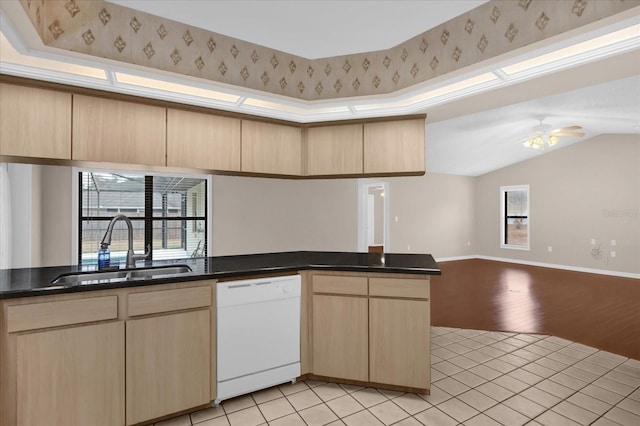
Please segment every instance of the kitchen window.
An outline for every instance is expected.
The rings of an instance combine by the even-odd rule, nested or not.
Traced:
[[[530,242],[529,185],[519,185],[515,186],[501,186],[500,191],[501,219],[501,248],[529,250]]]
[[[97,264],[97,252],[110,220],[117,214],[123,214],[131,220],[133,227],[133,249],[138,254],[142,254],[149,247],[151,253],[149,259],[176,259],[192,257],[206,257],[208,248],[208,225],[207,216],[209,180],[207,176],[195,176],[155,175],[126,172],[112,172],[84,170],[78,174],[79,208],[78,235],[78,264]],[[117,263],[124,265],[128,243],[128,234],[126,224],[120,221],[115,224],[110,247],[112,264]]]

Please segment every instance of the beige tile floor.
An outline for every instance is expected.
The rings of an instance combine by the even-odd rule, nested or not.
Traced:
[[[368,426],[390,425],[405,426],[436,425],[504,425],[508,426],[527,425],[567,426],[580,425],[615,426],[640,426],[640,362],[552,336],[432,327],[432,382],[431,395],[420,395],[314,381],[307,381],[277,386],[223,402],[220,407],[207,409],[156,423],[157,426],[244,426],[267,425],[282,426],[305,425],[311,426],[326,425]]]

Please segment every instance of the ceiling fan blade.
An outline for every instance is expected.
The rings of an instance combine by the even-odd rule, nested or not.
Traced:
[[[558,132],[554,133],[554,135],[559,136],[566,136],[581,137],[585,135],[585,133],[583,132],[569,132],[561,131],[563,132]]]
[[[579,130],[583,128],[580,126],[567,126],[569,127],[564,127],[551,130],[552,133],[562,132],[564,131]]]

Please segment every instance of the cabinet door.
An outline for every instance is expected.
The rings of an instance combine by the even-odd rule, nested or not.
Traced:
[[[126,420],[129,425],[171,414],[205,404],[210,403],[210,310],[199,310],[190,312],[126,321],[126,389]]]
[[[302,175],[302,132],[300,128],[274,124],[242,120],[242,172],[288,175]]]
[[[429,302],[424,301],[370,298],[369,303],[370,361],[370,381],[374,383],[380,383],[424,389],[430,388],[430,324]]]
[[[124,392],[124,322],[119,322],[109,323],[25,334],[17,336],[17,425],[46,425],[50,426],[89,425],[103,425],[108,426],[124,424],[125,399]]]
[[[167,114],[167,166],[185,167],[211,170],[240,171],[240,148],[241,144],[240,135],[241,120],[237,119],[206,114],[178,110],[168,109]]]
[[[392,173],[425,172],[425,119],[413,119],[400,121],[373,123],[364,124],[364,173]]]
[[[73,95],[73,160],[79,160],[164,166],[166,165],[166,108],[80,95]]]
[[[0,83],[0,149],[0,155],[49,158],[56,159],[71,159],[71,94],[59,92]]]
[[[307,135],[307,169],[308,175],[326,175],[359,174],[363,173],[363,124],[345,125],[309,128]]]
[[[314,295],[312,311],[313,325],[313,349],[312,354],[313,374],[336,378],[363,381],[368,381],[368,335],[367,298],[325,295]]]

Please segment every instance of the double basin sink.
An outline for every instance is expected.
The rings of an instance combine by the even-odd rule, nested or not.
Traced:
[[[193,272],[189,265],[169,265],[164,266],[107,271],[84,272],[63,274],[52,280],[51,283],[60,285],[69,284],[92,284],[139,280],[159,279],[183,275]]]

